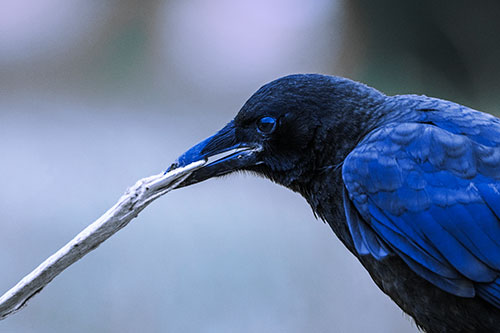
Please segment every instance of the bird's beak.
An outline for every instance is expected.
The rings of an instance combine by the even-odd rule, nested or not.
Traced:
[[[224,128],[214,135],[197,144],[183,154],[168,168],[167,172],[200,160],[206,160],[207,162],[203,167],[195,171],[177,187],[182,187],[200,182],[213,177],[219,176],[254,165],[258,164],[258,153],[262,150],[260,145],[253,143],[238,142],[235,133],[235,128],[233,122],[229,122]]]

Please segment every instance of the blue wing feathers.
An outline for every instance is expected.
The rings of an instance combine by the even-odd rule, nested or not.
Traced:
[[[437,221],[429,212],[422,212],[418,217],[417,223],[419,223],[423,231],[430,242],[436,246],[439,251],[450,263],[454,267],[461,273],[468,278],[474,281],[483,282],[491,282],[495,277],[495,273],[490,270],[486,265],[479,260],[468,250],[463,245],[460,241],[440,224],[442,220]],[[465,238],[459,238],[463,242]]]
[[[494,283],[485,284],[481,284],[477,286],[476,287],[477,294],[481,297],[494,305],[499,308],[500,308],[500,277],[493,282]]]
[[[423,266],[416,262],[409,256],[408,256],[403,253],[398,253],[408,266],[414,270],[417,274],[442,289],[450,293],[454,294],[458,296],[467,297],[474,297],[475,293],[474,285],[469,281],[460,278],[454,279],[447,278],[428,270]]]
[[[495,214],[500,219],[500,184],[496,183],[497,184],[486,184],[482,183],[480,184],[475,184],[476,187],[484,200],[488,206]]]
[[[438,287],[459,296],[472,297],[476,294],[500,309],[500,119],[447,102],[440,103],[450,108],[450,112],[433,111],[423,112],[420,120],[426,122],[391,123],[370,133],[345,159],[342,172],[345,186],[344,201],[349,228],[358,253],[365,255],[369,254],[380,260],[392,253],[401,257],[412,270]]]
[[[466,208],[469,204],[463,205],[455,205],[449,208],[433,207],[429,212],[433,216],[435,221],[442,225],[445,230],[462,244],[466,248],[484,263],[491,267],[500,267],[500,248],[484,230],[489,228],[484,225],[491,221],[484,219],[480,223],[476,223],[475,218]],[[476,211],[488,211],[488,209],[481,209],[476,205]],[[497,225],[499,221],[495,221]]]
[[[383,242],[366,224],[360,216],[347,196],[345,189],[344,188],[343,194],[344,204],[344,208],[346,212],[346,217],[349,229],[353,237],[353,241],[356,249],[359,254],[364,255],[370,254],[378,260],[379,260],[390,254],[390,250],[385,246]]]
[[[479,203],[468,204],[463,206],[469,213],[474,219],[482,222],[477,226],[498,246],[500,246],[500,227],[499,218],[495,215],[489,206],[490,209],[485,209],[484,204]]]
[[[373,220],[372,226],[383,239],[391,239],[390,243],[393,249],[410,257],[417,263],[424,267],[428,270],[439,274],[444,277],[457,278],[459,277],[455,270],[451,269],[446,263],[442,263],[423,249],[410,238],[405,237],[405,235],[395,231],[384,223],[380,223],[379,218]]]
[[[350,231],[356,251],[361,255],[366,255],[370,253],[368,247],[365,243],[363,238],[361,235],[360,224],[360,220],[358,216],[355,216],[358,214],[350,201],[347,197],[345,189],[344,188],[343,195],[343,201],[348,227]]]
[[[386,233],[391,232],[394,234],[387,234],[396,238],[401,238],[406,240],[406,243],[410,243],[405,247],[411,247],[409,248],[417,247],[420,252],[424,252],[429,254],[434,258],[443,262],[445,262],[444,258],[437,252],[433,250],[429,243],[425,243],[423,236],[419,231],[414,229],[411,224],[401,223],[397,223],[400,217],[390,216],[389,214],[385,214],[378,208],[372,204],[369,207],[369,211],[371,218],[371,226],[375,229],[381,229],[378,231],[382,233],[386,229],[387,229]],[[406,244],[401,242],[398,244]]]

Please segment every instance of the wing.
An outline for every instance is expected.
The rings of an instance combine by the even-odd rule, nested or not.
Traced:
[[[500,308],[500,123],[497,118],[473,111],[471,121],[458,117],[448,120],[438,114],[425,113],[425,123],[400,123],[390,124],[373,131],[348,155],[343,164],[344,204],[349,227],[357,252],[362,255],[371,255],[380,260],[390,254],[398,255],[419,275],[444,290],[458,296],[471,297],[478,295]],[[473,127],[473,120],[481,124]]]

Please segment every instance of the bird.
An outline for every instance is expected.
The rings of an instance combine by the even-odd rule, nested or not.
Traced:
[[[167,171],[204,159],[207,164],[194,172],[178,186],[185,187],[208,179],[241,171],[259,175],[300,194],[311,207],[316,217],[328,224],[339,239],[368,272],[375,284],[412,318],[419,329],[425,332],[500,332],[500,118],[450,101],[419,95],[387,95],[362,83],[345,78],[320,74],[292,74],[263,85],[244,104],[234,118],[215,134],[189,149],[172,163]]]

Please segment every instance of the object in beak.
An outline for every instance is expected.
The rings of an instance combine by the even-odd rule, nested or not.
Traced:
[[[201,142],[190,149],[182,155],[168,168],[167,172],[175,169],[203,159],[207,161],[207,164],[194,172],[176,188],[182,187],[200,182],[210,178],[220,176],[235,171],[240,170],[258,163],[258,154],[261,150],[261,146],[257,144],[251,143],[237,142],[233,122],[231,122],[217,133]]]

